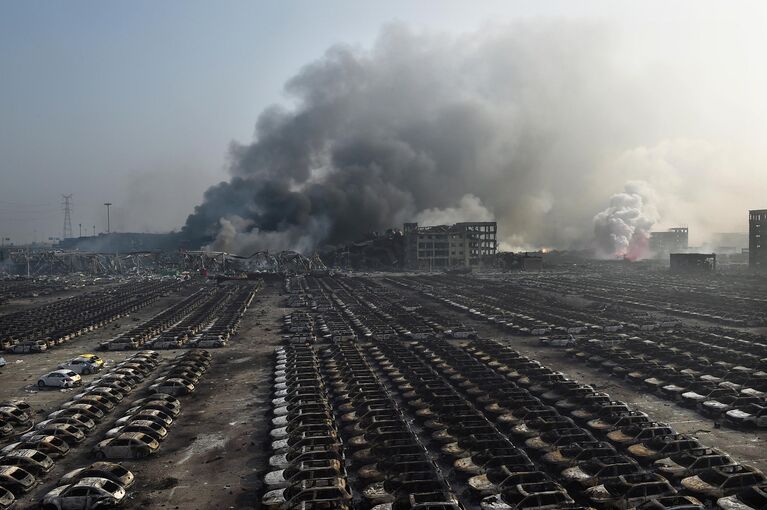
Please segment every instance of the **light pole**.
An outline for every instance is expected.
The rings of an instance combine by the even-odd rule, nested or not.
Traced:
[[[82,237],[82,223],[80,223],[78,224],[79,228],[79,237]]]
[[[107,207],[107,232],[109,235],[110,231],[110,206],[113,204],[108,202],[103,204]]]

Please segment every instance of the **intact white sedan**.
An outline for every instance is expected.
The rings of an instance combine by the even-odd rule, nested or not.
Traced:
[[[50,387],[71,388],[82,384],[82,379],[78,374],[70,370],[62,369],[48,373],[40,378],[37,383],[38,387]]]

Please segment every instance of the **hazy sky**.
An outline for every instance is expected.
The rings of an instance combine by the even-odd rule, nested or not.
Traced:
[[[62,235],[61,193],[74,194],[73,230],[106,229],[103,202],[112,201],[112,230],[167,231],[181,226],[208,186],[227,178],[227,154],[230,141],[250,142],[258,113],[271,103],[288,101],[282,91],[286,81],[336,42],[370,47],[385,24],[400,20],[417,31],[460,33],[526,18],[561,18],[590,20],[613,28],[620,36],[626,68],[657,65],[659,77],[684,74],[690,87],[682,94],[696,107],[673,137],[714,140],[717,144],[760,147],[764,141],[767,112],[765,10],[762,3],[737,3],[738,10],[731,10],[731,3],[675,2],[407,1],[366,2],[352,1],[133,1],[129,2],[0,0],[0,236],[20,242]],[[743,173],[734,168],[733,178],[753,176],[753,161],[746,161]],[[715,228],[744,230],[730,220]],[[742,207],[767,207],[767,203],[748,203]],[[648,147],[663,140],[647,139]]]

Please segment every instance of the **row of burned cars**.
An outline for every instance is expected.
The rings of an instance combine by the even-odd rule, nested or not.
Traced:
[[[591,334],[578,339],[570,334],[540,338],[542,345],[569,347],[568,354],[627,382],[687,407],[696,409],[703,415],[736,427],[767,427],[767,339],[762,335],[720,328],[681,327],[675,325],[652,332],[637,332],[640,336],[618,333],[607,334],[601,329],[572,331]],[[477,298],[458,300],[452,296],[431,291],[427,295],[472,316],[502,325],[507,315],[491,315],[492,311],[481,305],[482,300]],[[546,333],[548,328],[527,330],[523,333]],[[410,285],[410,289],[424,289]]]
[[[229,286],[212,289],[208,288],[200,289],[181,301],[171,306],[145,323],[100,344],[101,350],[132,350],[141,348],[162,349],[175,349],[185,347],[200,348],[223,347],[227,345],[230,337],[236,334],[242,317],[251,303],[259,287],[258,284],[243,284],[235,286]]]
[[[509,277],[507,284],[520,287],[524,290],[541,289],[562,294],[575,294],[599,302],[621,305],[700,320],[741,327],[767,324],[767,303],[764,280],[747,275],[719,274],[715,279],[709,274],[699,276],[670,274],[666,271],[631,271],[602,264],[593,269],[578,268],[562,271],[545,271],[534,276],[522,275]]]
[[[628,381],[631,385],[675,402],[682,406],[694,409],[705,416],[738,428],[767,428],[767,367],[763,361],[740,350],[736,342],[723,341],[724,345],[717,345],[721,337],[707,335],[692,339],[677,333],[666,333],[647,338],[636,337],[620,338],[591,338],[578,340],[575,345],[566,349],[566,354],[615,377]]]
[[[87,285],[97,284],[97,281],[76,277],[45,277],[31,278],[14,276],[16,277],[0,277],[0,305],[1,305],[12,299],[29,298],[51,295]]]
[[[394,278],[388,280],[402,287],[417,291],[429,298],[437,300],[459,312],[466,313],[476,319],[491,322],[516,335],[539,335],[551,333],[580,333],[588,331],[617,331],[624,328],[624,322],[611,317],[600,317],[595,314],[569,306],[554,297],[538,295],[536,293],[495,282],[465,277],[432,276],[412,278]]]
[[[348,507],[385,509],[481,507],[485,510],[579,508],[699,509],[714,505],[727,509],[765,508],[765,477],[758,469],[738,463],[726,453],[701,443],[697,438],[677,433],[673,428],[589,386],[573,381],[496,341],[479,339],[458,347],[441,339],[413,340],[403,336],[385,340],[370,339],[330,341],[330,348],[319,345],[302,347],[311,358],[312,375],[290,368],[288,349],[299,348],[288,344],[279,354],[275,377],[273,441],[275,472],[267,476],[265,503],[287,510],[300,501],[316,501],[318,488],[333,486],[334,509]],[[361,304],[374,302],[363,288],[353,295],[344,295],[343,300],[354,299],[356,304],[342,309],[344,317],[365,322],[387,312]],[[328,457],[337,462],[332,471],[313,471],[313,467],[326,469]],[[288,485],[270,486],[270,476],[290,481]]]
[[[39,505],[45,510],[109,508],[122,504],[134,480],[133,474],[123,466],[113,461],[142,458],[156,453],[181,409],[177,396],[189,394],[210,364],[210,354],[203,350],[186,351],[170,362],[150,383],[146,396],[130,401],[130,405],[104,434],[103,439],[94,446],[91,452],[97,461],[72,471],[61,478],[52,490],[43,496]],[[81,445],[127,398],[140,385],[159,367],[160,355],[153,351],[140,351],[102,374],[43,420],[32,425],[31,416],[27,425],[28,430],[0,450],[0,509],[11,508],[16,498],[33,490],[52,469],[56,460],[66,456]]]
[[[322,287],[331,294],[331,300],[338,311],[344,314],[361,338],[368,338],[376,340],[384,340],[402,337],[414,339],[445,337],[460,339],[477,337],[476,329],[451,316],[423,306],[372,280],[357,277],[355,278],[333,279],[327,278],[322,280]]]
[[[186,283],[173,279],[134,281],[64,299],[29,309],[0,316],[0,348],[12,353],[29,353],[42,352],[106,325],[138,310],[164,296],[181,289]]]

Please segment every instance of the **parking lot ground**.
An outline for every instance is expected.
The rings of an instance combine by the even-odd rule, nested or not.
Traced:
[[[132,491],[131,500],[126,507],[131,509],[162,508],[192,510],[223,509],[251,509],[260,507],[261,489],[260,481],[268,464],[269,450],[262,443],[268,434],[273,353],[281,338],[279,321],[290,309],[283,308],[285,296],[280,296],[280,282],[273,286],[268,285],[258,293],[243,319],[238,336],[233,338],[228,347],[210,350],[213,357],[211,367],[201,380],[195,393],[182,399],[182,414],[155,458],[124,463],[135,473],[138,480]]]

